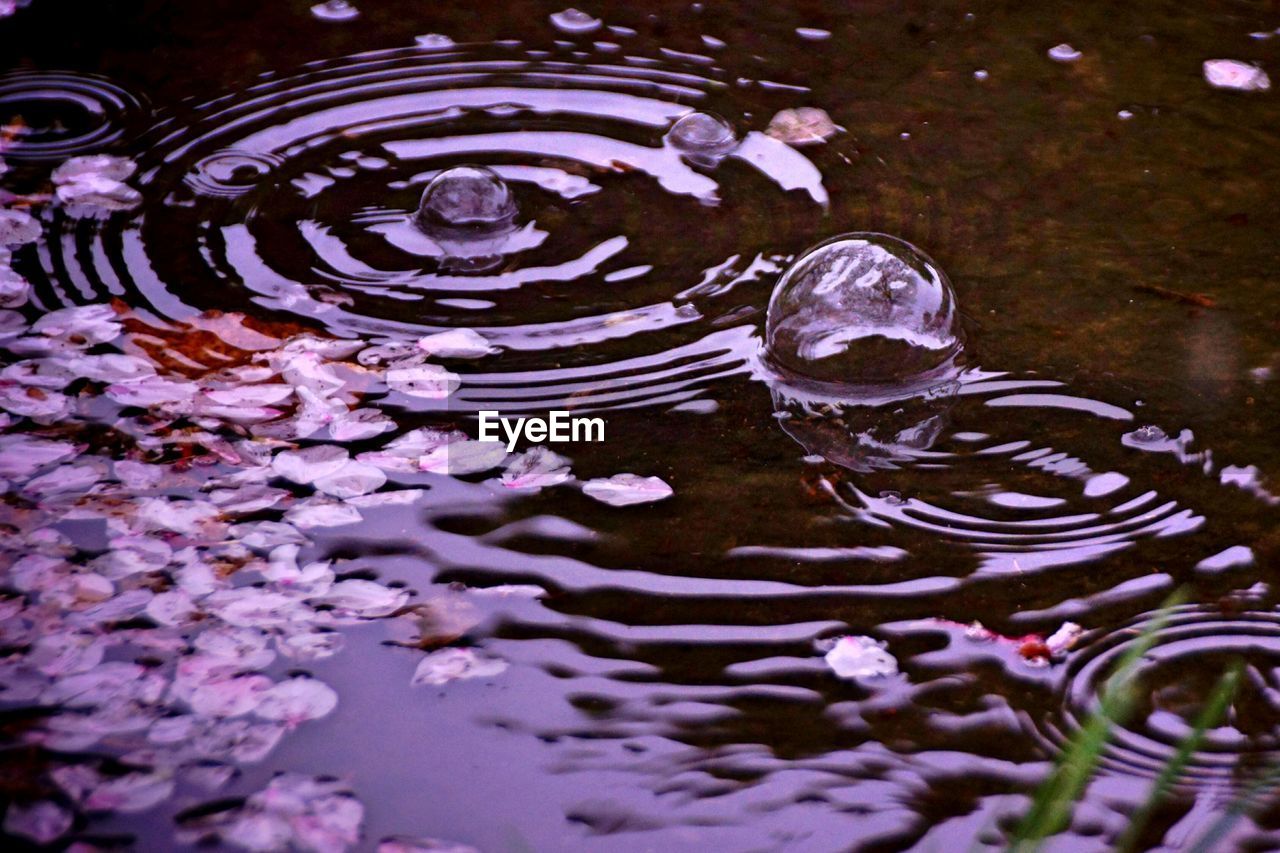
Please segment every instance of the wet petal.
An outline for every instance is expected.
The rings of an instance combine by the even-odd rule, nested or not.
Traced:
[[[188,410],[193,404],[199,388],[194,382],[170,379],[158,376],[150,376],[137,381],[109,385],[106,390],[107,396],[120,404],[142,408],[160,407],[182,411]]]
[[[773,116],[765,132],[769,136],[793,146],[802,146],[822,143],[842,130],[823,109],[811,107],[802,107],[794,109],[783,109]]]
[[[297,451],[284,451],[276,455],[272,462],[272,468],[280,476],[298,484],[310,484],[321,478],[335,474],[348,464],[350,459],[349,454],[345,449],[330,445],[317,445]]]
[[[190,623],[199,612],[189,595],[180,589],[157,594],[148,603],[145,609],[146,614],[160,625],[176,626]]]
[[[334,527],[356,523],[362,520],[362,516],[356,508],[339,501],[320,499],[311,499],[293,506],[285,515],[286,520],[302,529],[310,529],[318,527]]]
[[[594,479],[586,481],[583,485],[583,492],[590,497],[613,506],[622,506],[659,501],[671,496],[674,492],[667,483],[658,477],[645,477],[628,473],[622,473],[606,479]]]
[[[52,171],[51,178],[55,184],[64,184],[90,177],[99,177],[122,181],[132,176],[136,169],[136,164],[127,158],[103,154],[95,154],[69,158]]]
[[[569,460],[542,446],[537,446],[515,457],[501,476],[501,483],[509,489],[538,489],[563,483],[570,478]]]
[[[214,681],[198,686],[192,694],[190,702],[193,710],[199,714],[216,717],[233,717],[245,714],[256,709],[272,685],[271,679],[260,675],[248,675],[239,677]]]
[[[107,343],[121,334],[121,325],[115,311],[108,305],[90,305],[58,309],[42,316],[32,326],[32,332],[48,337],[80,340],[87,344]]]
[[[887,650],[884,644],[866,636],[845,636],[838,639],[834,646],[825,655],[825,661],[837,676],[848,679],[881,677],[898,674],[897,661]]]
[[[1214,88],[1242,91],[1267,91],[1270,87],[1269,77],[1262,69],[1248,63],[1229,59],[1214,59],[1203,62],[1203,78]]]
[[[357,461],[351,460],[334,472],[316,479],[314,484],[317,489],[329,495],[340,498],[349,498],[375,491],[383,486],[387,480],[386,474],[377,467]]]
[[[312,678],[296,677],[275,685],[262,698],[255,711],[257,715],[266,719],[279,721],[294,726],[306,721],[318,719],[327,715],[336,707],[338,699],[336,693],[324,683]]]
[[[204,392],[206,398],[220,405],[231,406],[249,406],[253,407],[270,406],[283,402],[293,395],[294,391],[292,386],[282,383],[269,383],[208,390]]]
[[[448,397],[460,385],[460,377],[436,365],[425,364],[412,367],[391,369],[387,372],[386,379],[387,386],[392,390],[411,396],[429,399],[442,399]]]
[[[329,434],[334,441],[349,442],[363,441],[394,429],[396,425],[394,421],[376,409],[357,409],[345,414],[339,414],[329,423]]]
[[[432,685],[442,685],[455,680],[492,677],[504,672],[508,667],[506,662],[495,658],[481,657],[474,649],[454,648],[446,648],[428,654],[417,667],[411,682],[413,686]]]
[[[77,446],[69,442],[48,440],[20,434],[0,436],[0,477],[12,479],[24,479],[46,465],[67,460],[79,452]]]
[[[41,224],[33,217],[24,211],[10,208],[0,208],[0,246],[18,246],[33,242],[39,238],[42,232]]]
[[[84,800],[84,807],[91,811],[110,811],[126,813],[140,812],[151,808],[172,795],[174,786],[172,778],[166,774],[137,772],[109,779],[89,791]]]
[[[367,618],[387,616],[403,607],[408,601],[408,592],[402,589],[392,589],[375,582],[361,579],[350,579],[335,583],[327,593],[314,599],[315,603],[329,605],[336,609]]]
[[[417,343],[417,348],[428,356],[465,359],[482,357],[497,350],[485,337],[470,329],[455,329],[423,337]]]
[[[504,462],[508,455],[504,446],[499,442],[464,439],[436,447],[419,458],[417,467],[424,472],[457,475],[473,474],[491,470]]]
[[[49,800],[40,800],[29,804],[12,802],[6,812],[3,828],[6,834],[25,837],[41,845],[48,844],[65,835],[72,827],[73,817],[69,811]]]

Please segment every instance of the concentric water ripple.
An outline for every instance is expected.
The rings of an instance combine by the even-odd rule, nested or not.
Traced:
[[[1139,659],[1133,674],[1140,701],[1128,722],[1118,727],[1102,756],[1101,765],[1114,772],[1154,777],[1171,759],[1192,730],[1192,722],[1230,661],[1241,660],[1245,675],[1224,720],[1208,731],[1199,749],[1192,755],[1181,781],[1186,786],[1211,782],[1245,785],[1260,767],[1272,766],[1280,750],[1280,614],[1270,611],[1219,612],[1195,604],[1177,608],[1156,632],[1154,646]],[[1115,630],[1101,629],[1083,641],[1071,658],[1061,696],[1061,714],[1045,720],[1037,734],[1056,752],[1097,708],[1100,689],[1144,630],[1149,630],[1157,618],[1149,614]]]
[[[508,45],[380,52],[319,64],[207,104],[160,127],[140,166],[141,212],[100,224],[58,219],[41,254],[47,277],[38,299],[46,305],[121,297],[166,319],[183,320],[207,308],[279,312],[323,324],[332,334],[403,340],[450,328],[472,328],[505,353],[501,373],[476,364],[450,408],[605,408],[683,401],[714,378],[745,370],[750,345],[744,324],[758,301],[733,292],[776,272],[794,245],[788,232],[812,233],[827,202],[819,171],[805,156],[760,132],[748,131],[725,157],[694,159],[664,137],[676,119],[732,91],[704,71],[529,58]],[[424,186],[444,169],[465,164],[489,167],[514,193],[520,212],[493,265],[463,271],[450,264],[449,252],[412,221]]]
[[[0,125],[9,127],[11,137],[0,152],[6,159],[54,161],[81,154],[98,153],[130,140],[144,129],[149,119],[149,109],[141,98],[104,77],[89,74],[47,71],[18,71],[0,75]]]

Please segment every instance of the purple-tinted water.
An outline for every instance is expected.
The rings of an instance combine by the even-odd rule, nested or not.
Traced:
[[[1043,10],[873,4],[856,8],[737,6],[430,8],[408,3],[247,4],[237,12],[158,3],[71,16],[37,0],[0,24],[0,39],[23,45],[1,83],[0,428],[4,831],[15,839],[161,849],[204,843],[245,849],[428,849],[426,838],[481,849],[999,849],[1067,742],[1097,707],[1100,687],[1176,587],[1187,591],[1138,665],[1140,700],[1052,849],[1109,849],[1226,669],[1242,660],[1242,685],[1142,840],[1187,849],[1277,758],[1277,602],[1274,590],[1274,227],[1267,194],[1277,175],[1275,99],[1261,83],[1280,43],[1265,13],[1225,7]],[[841,311],[870,312],[907,282],[802,315],[815,341],[779,375],[764,325],[774,288],[807,248],[844,232],[882,232],[918,245],[953,284],[966,348],[943,370],[916,351],[841,379],[811,360],[859,338]],[[605,420],[605,441],[478,443],[479,411],[541,416],[554,408]],[[1275,844],[1270,806],[1237,823],[1228,842],[1250,850]],[[490,189],[462,189],[421,213],[424,189],[477,165]],[[883,267],[850,264],[867,288]]]

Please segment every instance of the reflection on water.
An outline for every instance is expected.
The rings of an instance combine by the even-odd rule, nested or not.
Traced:
[[[5,717],[6,833],[29,838],[206,842],[253,849],[431,848],[429,838],[486,849],[799,849],[997,847],[1121,657],[1173,587],[1192,589],[1141,662],[1142,702],[1103,753],[1103,772],[1076,811],[1064,845],[1106,847],[1176,748],[1228,660],[1244,660],[1244,688],[1193,758],[1150,842],[1188,844],[1276,757],[1273,476],[1269,254],[1275,224],[1258,209],[1275,172],[1274,106],[1259,85],[1218,86],[1223,74],[1255,80],[1273,40],[1246,41],[1240,20],[1157,10],[1079,14],[1071,28],[1018,14],[871,6],[805,18],[767,7],[493,10],[508,41],[464,44],[467,30],[368,3],[256,9],[262,27],[206,23],[226,54],[199,54],[239,86],[154,97],[165,109],[147,135],[142,62],[116,56],[124,86],[91,75],[23,70],[0,80],[5,164],[0,469],[5,484],[1,680]],[[606,416],[605,443],[506,449],[472,439],[477,410],[539,415],[556,407]],[[880,665],[834,671],[827,655],[851,634]],[[1266,816],[1237,826],[1234,842],[1272,845]],[[305,46],[262,42],[283,17]],[[1229,50],[1244,68],[1201,64]]]

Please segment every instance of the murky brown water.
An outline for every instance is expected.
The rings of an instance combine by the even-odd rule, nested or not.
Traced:
[[[13,73],[0,79],[0,199],[39,222],[39,238],[13,240],[11,268],[30,284],[1,316],[5,551],[3,787],[13,833],[36,803],[59,839],[156,850],[194,843],[373,849],[388,836],[442,839],[486,850],[998,849],[1121,655],[1175,587],[1190,591],[1140,665],[1143,702],[1104,753],[1101,772],[1052,849],[1108,849],[1230,660],[1245,661],[1245,684],[1144,837],[1147,845],[1186,848],[1280,754],[1280,613],[1273,587],[1277,398],[1275,185],[1280,177],[1276,94],[1210,87],[1201,63],[1227,58],[1277,69],[1280,15],[1263,4],[1076,6],[1072,10],[927,4],[657,4],[587,10],[602,22],[550,22],[560,3],[485,8],[364,0],[352,21],[318,20],[305,2],[75,9],[37,0],[0,25]],[[767,305],[780,276],[808,246],[849,231],[889,233],[925,250],[954,286],[968,346],[947,395],[849,411],[842,430],[779,421],[779,385],[759,355]],[[518,207],[514,231],[468,260],[412,224],[423,188],[443,170],[471,162],[503,178]],[[555,407],[606,419],[606,439],[479,461],[419,428],[476,430],[475,411],[538,415]],[[682,155],[665,134],[691,108],[726,117],[739,143],[709,161]],[[823,655],[841,635],[879,640],[899,671],[841,679]],[[662,479],[674,494],[656,502],[610,507],[579,486],[624,472]],[[764,132],[781,109],[821,107],[841,129],[823,144],[789,144]],[[1274,807],[1236,825],[1230,843],[1247,850],[1276,846]],[[92,179],[53,170],[70,157],[102,152],[135,161],[95,165]],[[882,438],[889,430],[904,443],[870,465],[858,429]],[[341,780],[332,790],[276,781],[279,771]],[[1065,62],[1048,54],[1063,42],[1081,54]]]

